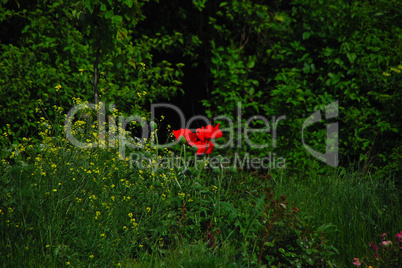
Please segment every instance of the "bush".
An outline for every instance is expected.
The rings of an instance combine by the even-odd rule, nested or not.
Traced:
[[[311,161],[311,157],[304,149],[300,139],[303,122],[314,112],[335,101],[339,101],[339,114],[338,119],[340,132],[339,161],[346,166],[351,162],[365,161],[367,166],[371,165],[378,168],[386,166],[389,171],[396,172],[400,169],[401,164],[399,155],[402,145],[398,135],[402,127],[400,123],[401,109],[398,104],[402,98],[400,86],[402,68],[398,37],[401,33],[401,28],[393,23],[398,15],[395,1],[378,1],[374,4],[357,1],[310,1],[298,0],[287,4],[280,2],[273,6],[261,4],[257,1],[222,2],[210,17],[211,27],[217,36],[225,35],[211,41],[211,52],[210,69],[214,86],[210,99],[203,102],[210,117],[229,111],[233,111],[232,118],[236,124],[236,102],[241,101],[243,108],[243,126],[249,116],[259,114],[269,119],[273,116],[285,115],[286,119],[280,122],[278,128],[277,147],[271,146],[264,149],[241,148],[244,152],[249,151],[256,155],[266,155],[270,152],[274,152],[285,157],[289,168],[297,171],[302,165],[305,169]],[[320,152],[325,151],[326,126],[321,121],[306,130],[304,134],[309,146]],[[272,134],[262,133],[253,133],[258,144],[273,140]],[[263,126],[262,121],[256,121],[255,126]],[[222,128],[226,122],[221,121]]]

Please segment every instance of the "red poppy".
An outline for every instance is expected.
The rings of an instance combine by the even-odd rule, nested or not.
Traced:
[[[196,146],[198,155],[209,154],[211,153],[214,147],[214,143],[210,140],[220,138],[224,135],[222,133],[219,129],[219,124],[215,128],[211,125],[206,126],[205,128],[203,127],[196,130],[197,134],[193,133],[189,129],[185,129],[173,130],[173,133],[178,141],[182,135],[188,144],[192,146]]]
[[[193,145],[197,147],[197,153],[198,155],[202,155],[205,154],[205,150],[207,154],[210,154],[214,147],[214,143],[210,142],[212,141],[205,142],[207,141],[198,141],[193,144]]]
[[[197,140],[197,136],[194,132],[193,134],[189,129],[182,129],[178,130],[173,130],[173,132],[177,140],[179,140],[182,135],[190,145],[194,145],[192,144]]]
[[[221,138],[223,135],[221,131],[220,129],[219,131],[219,125],[218,123],[216,127],[211,126],[213,125],[208,125],[205,127],[199,128],[196,130],[198,137],[199,140],[204,141],[208,141],[206,140]]]

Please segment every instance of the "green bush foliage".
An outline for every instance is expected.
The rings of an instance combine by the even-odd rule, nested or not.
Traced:
[[[24,1],[17,3],[5,1],[0,5],[1,15],[0,22],[5,31],[1,38],[2,53],[0,57],[1,79],[2,85],[0,107],[1,132],[6,133],[6,122],[10,125],[15,136],[11,138],[16,141],[22,137],[37,136],[35,122],[39,119],[36,115],[38,109],[44,111],[49,119],[55,120],[52,106],[57,105],[68,109],[72,107],[74,97],[94,102],[94,64],[99,51],[99,79],[98,84],[100,100],[109,104],[113,103],[126,113],[145,116],[150,114],[147,105],[160,99],[167,100],[181,90],[182,65],[179,61],[173,63],[163,58],[154,60],[154,55],[173,47],[183,47],[183,39],[179,32],[163,35],[156,33],[153,38],[135,30],[135,25],[145,17],[141,15],[140,8],[144,3],[139,3],[128,0],[115,4],[104,1],[78,1],[74,2],[56,1]]]
[[[36,133],[37,109],[42,109],[49,118],[54,118],[52,105],[63,105],[67,108],[72,102],[72,97],[83,98],[88,96],[92,86],[88,84],[89,76],[81,74],[79,70],[89,70],[90,60],[87,56],[88,48],[81,40],[81,34],[70,22],[67,10],[58,3],[49,3],[49,1],[42,1],[37,5],[33,3],[22,6],[16,6],[12,3],[0,4],[1,16],[0,23],[8,36],[2,36],[1,45],[0,65],[1,71],[0,112],[1,130],[2,134],[6,131],[5,124],[9,123],[15,135],[13,139],[31,136]]]
[[[401,131],[401,60],[399,14],[398,1],[378,1],[374,3],[355,1],[277,1],[269,4],[259,1],[195,1],[191,3],[163,3],[122,0],[113,4],[109,1],[87,1],[65,2],[60,1],[18,2],[3,1],[0,22],[6,33],[2,35],[1,80],[5,89],[1,91],[2,123],[7,118],[15,133],[31,134],[34,130],[34,102],[41,99],[46,110],[56,103],[68,107],[73,96],[93,100],[93,64],[99,55],[99,88],[100,100],[117,104],[124,113],[144,115],[149,114],[147,105],[158,100],[167,100],[179,92],[191,92],[193,84],[206,86],[200,90],[208,92],[202,100],[208,117],[224,114],[232,116],[236,128],[236,103],[242,104],[242,121],[243,127],[249,117],[258,114],[270,119],[287,116],[278,123],[276,143],[272,143],[272,132],[253,133],[250,137],[256,144],[269,143],[268,148],[255,150],[245,145],[243,132],[241,151],[260,156],[273,152],[286,158],[289,168],[306,167],[314,158],[304,150],[301,140],[301,126],[309,115],[335,101],[339,101],[339,117],[333,120],[340,123],[340,159],[342,164],[358,161],[377,167],[386,166],[389,171],[398,171],[400,167],[401,141],[398,137]],[[320,152],[325,151],[325,123],[322,121],[304,131],[309,146]],[[252,127],[263,127],[262,121],[254,120]],[[192,80],[194,75],[194,82],[183,85],[183,79]],[[9,113],[15,115],[12,119],[8,118]]]
[[[401,100],[401,28],[396,22],[400,16],[397,1],[378,1],[374,3],[355,1],[301,1],[281,2],[270,5],[247,1],[222,2],[210,17],[211,29],[222,38],[211,40],[211,58],[210,67],[213,83],[212,98],[204,101],[209,116],[235,110],[236,101],[241,101],[244,109],[243,124],[250,115],[260,114],[270,119],[272,115],[286,115],[286,119],[278,125],[278,147],[256,152],[254,154],[267,154],[270,150],[286,156],[291,168],[310,164],[312,157],[307,155],[301,143],[301,130],[303,122],[309,115],[328,104],[339,100],[340,141],[340,153],[341,163],[363,160],[375,166],[386,166],[391,170],[396,171],[400,169],[401,140],[399,138],[401,131],[401,108],[398,104]],[[307,130],[308,144],[320,152],[325,152],[325,124]],[[263,133],[256,138],[261,143],[268,137]]]

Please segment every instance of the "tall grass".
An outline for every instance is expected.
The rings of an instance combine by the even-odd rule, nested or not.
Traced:
[[[146,141],[141,148],[133,149],[138,159],[144,157],[145,166],[130,165],[129,161],[120,160],[118,148],[103,148],[82,149],[74,147],[60,134],[52,132],[56,127],[40,120],[42,143],[34,145],[26,138],[26,143],[1,151],[3,157],[0,168],[0,263],[5,267],[28,267],[32,266],[55,267],[100,267],[120,266],[127,267],[254,267],[262,264],[305,267],[333,267],[335,250],[332,245],[341,253],[335,256],[338,267],[350,266],[353,258],[365,255],[368,243],[384,232],[397,233],[402,223],[399,191],[391,179],[367,175],[363,177],[361,172],[340,170],[329,174],[295,178],[285,175],[274,177],[238,170],[211,169],[205,162],[201,163],[202,169],[186,169],[182,167],[162,168],[156,165],[162,157],[170,158],[171,152],[167,150],[158,150]],[[88,135],[85,122],[76,121],[75,135],[90,140],[97,134]],[[329,232],[331,224],[337,227],[337,232]]]
[[[331,223],[337,227],[337,231],[329,236],[340,253],[338,257],[338,262],[345,266],[351,265],[353,258],[366,255],[371,241],[376,242],[382,233],[388,233],[393,235],[401,231],[402,224],[401,191],[395,187],[395,180],[391,177],[382,177],[351,170],[339,169],[329,174],[306,177],[302,176],[291,179],[286,176],[282,176],[275,180],[274,192],[278,194],[286,194],[290,201],[294,202],[299,207],[303,214],[314,216],[314,222],[318,224]]]
[[[26,155],[3,162],[3,172],[0,176],[0,246],[1,252],[0,261],[5,267],[16,266],[43,266],[50,267],[73,266],[172,266],[175,262],[185,267],[256,266],[258,262],[278,263],[280,258],[296,258],[299,263],[303,255],[311,263],[322,260],[308,257],[303,248],[297,248],[296,240],[300,237],[320,248],[314,232],[300,234],[303,228],[293,207],[287,205],[286,197],[280,197],[278,201],[272,200],[271,182],[245,172],[214,171],[205,166],[201,174],[180,168],[157,170],[150,168],[139,168],[119,159],[118,151],[114,149],[79,149],[70,145],[62,138],[50,139],[42,146],[25,149]],[[277,247],[286,247],[287,243],[296,247],[292,257],[283,257]],[[155,150],[149,147],[136,150],[138,154],[148,154],[156,160]],[[268,233],[267,228],[278,231]],[[271,243],[263,248],[264,242]],[[331,256],[323,253],[326,258]]]

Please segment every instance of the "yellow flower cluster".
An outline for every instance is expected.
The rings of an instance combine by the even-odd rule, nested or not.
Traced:
[[[147,95],[147,92],[145,91],[141,91],[143,92],[136,92],[137,96],[140,98],[141,98]]]
[[[132,228],[136,228],[138,226],[138,222],[137,224],[135,218],[133,218],[133,213],[130,212],[128,215],[130,219],[130,223],[132,224]],[[126,226],[124,226],[123,229],[125,229],[124,227]]]

